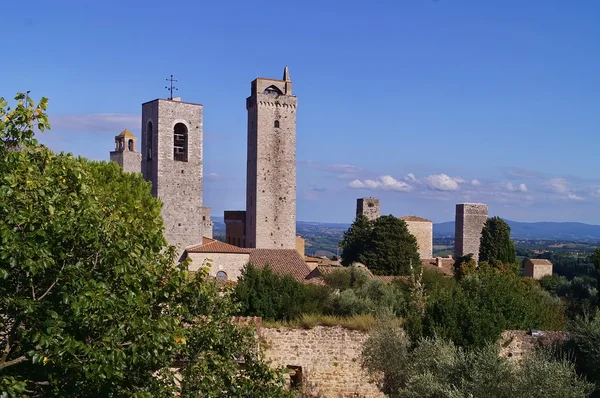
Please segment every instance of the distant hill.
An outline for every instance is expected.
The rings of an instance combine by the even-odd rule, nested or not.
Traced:
[[[559,240],[600,240],[600,225],[593,225],[575,222],[540,222],[528,223],[506,220],[511,228],[511,237],[519,239],[536,239]],[[350,224],[340,223],[326,223],[298,221],[297,226],[298,233],[304,237],[316,235],[327,236],[334,239],[341,238],[341,234],[349,228]],[[454,221],[449,222],[437,223],[433,224],[433,233],[435,237],[453,237],[455,225]],[[215,227],[215,234],[224,234],[225,226],[222,217],[214,217]]]
[[[569,240],[596,240],[600,239],[600,225],[593,225],[575,222],[538,222],[528,223],[505,220],[511,228],[511,235],[513,238],[528,239]],[[454,236],[455,222],[447,222],[434,224],[433,229],[434,236],[439,237],[447,237]]]

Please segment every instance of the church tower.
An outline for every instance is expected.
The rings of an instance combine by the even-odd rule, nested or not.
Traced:
[[[203,106],[199,104],[181,102],[180,98],[174,99],[158,99],[142,104],[142,171],[144,178],[152,183],[152,194],[162,200],[163,206],[161,214],[164,222],[166,240],[171,245],[178,246],[180,252],[187,246],[202,243],[203,225],[210,225],[210,209],[202,207],[203,201]]]
[[[297,98],[292,95],[292,84],[287,66],[285,68],[282,80],[258,78],[251,82],[251,94],[246,101],[248,116],[247,170],[246,225],[246,246],[250,248],[281,249],[296,249],[296,118]]]
[[[115,150],[110,152],[110,160],[116,163],[126,172],[133,172],[137,173],[141,172],[141,153],[136,151],[137,143],[137,138],[129,130],[125,129],[119,135],[115,136]]]

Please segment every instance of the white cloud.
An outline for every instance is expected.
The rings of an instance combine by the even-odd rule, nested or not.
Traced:
[[[416,181],[416,178],[414,174],[413,173],[409,173],[405,175],[403,179],[406,181]]]
[[[513,186],[513,184],[509,182],[506,184],[506,188],[510,191],[514,191],[527,192],[528,190],[525,184],[523,183],[522,183],[517,186]]]
[[[456,191],[459,187],[460,178],[452,178],[445,174],[440,174],[438,175],[432,175],[424,179],[431,189],[439,190],[444,191]]]
[[[568,193],[567,198],[573,200],[583,200],[583,197],[577,195],[572,193]]]
[[[378,179],[370,179],[362,180],[356,179],[352,181],[348,185],[349,187],[355,189],[377,189],[384,190],[401,191],[406,192],[412,190],[411,186],[405,182],[396,180],[396,179],[388,175],[386,175],[376,178]]]
[[[474,180],[471,180],[471,185],[474,186],[480,186],[481,184],[482,183],[478,180],[476,179],[472,179]]]
[[[141,120],[141,115],[110,113],[104,114],[85,114],[81,115],[67,114],[50,116],[49,119],[51,126],[51,130],[62,132],[105,134],[117,135],[126,128],[135,134],[139,131]]]
[[[567,180],[562,178],[554,178],[549,180],[545,183],[551,188],[551,190],[557,193],[567,193],[568,189],[566,185],[567,184]]]

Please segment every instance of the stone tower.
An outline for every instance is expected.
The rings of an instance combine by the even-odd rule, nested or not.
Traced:
[[[297,98],[292,95],[292,84],[287,67],[285,67],[282,80],[258,78],[251,82],[251,94],[246,100],[246,107],[248,114],[248,133],[246,217],[246,246],[250,248],[295,249],[296,231],[296,120]]]
[[[357,199],[356,216],[362,214],[368,219],[372,221],[377,220],[380,216],[380,200],[372,197],[367,198],[361,198]]]
[[[203,106],[199,104],[181,102],[180,97],[170,100],[158,99],[142,104],[142,172],[146,180],[152,182],[152,194],[162,200],[163,206],[161,214],[164,222],[165,236],[169,244],[179,246],[180,253],[187,246],[202,243],[203,226],[210,225],[210,209],[202,207],[203,201]]]
[[[474,261],[478,261],[480,242],[483,227],[488,217],[488,207],[486,204],[472,203],[456,204],[455,229],[455,258],[472,253]]]
[[[134,172],[138,173],[141,172],[141,153],[136,151],[137,145],[137,138],[129,131],[125,128],[119,135],[115,136],[115,150],[110,152],[110,160],[116,163],[126,172]]]

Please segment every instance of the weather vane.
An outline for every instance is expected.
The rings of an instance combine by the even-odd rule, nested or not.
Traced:
[[[170,91],[170,95],[169,100],[172,100],[173,98],[173,93],[174,89],[175,91],[179,90],[173,84],[174,82],[178,82],[178,80],[173,79],[173,75],[170,75],[170,79],[165,79],[170,82],[170,86],[165,86],[166,89]]]

